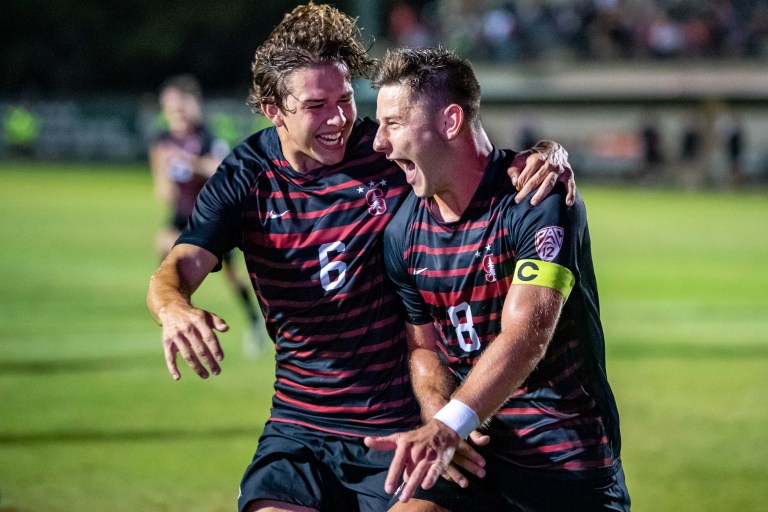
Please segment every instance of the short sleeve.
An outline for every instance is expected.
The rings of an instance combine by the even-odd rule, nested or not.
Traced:
[[[578,258],[581,242],[585,228],[585,211],[580,196],[572,207],[566,206],[564,191],[557,187],[555,192],[542,201],[539,205],[529,207],[516,218],[511,214],[507,220],[510,224],[510,231],[514,237],[513,244],[515,248],[517,265],[513,282],[523,284],[541,284],[562,291],[566,299],[578,276]],[[535,282],[531,276],[537,275],[541,282]]]
[[[175,244],[190,244],[206,249],[221,259],[223,255],[239,245],[241,241],[241,206],[250,186],[252,171],[248,171],[242,162],[230,155],[219,167],[200,192],[188,224],[177,240]]]

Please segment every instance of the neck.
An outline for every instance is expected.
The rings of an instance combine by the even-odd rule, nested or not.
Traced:
[[[280,141],[281,149],[284,157],[292,169],[301,174],[308,173],[322,166],[322,164],[302,153],[293,149],[293,143],[285,127],[277,127],[277,133]]]
[[[445,188],[432,197],[431,206],[433,214],[443,222],[454,222],[458,220],[469,205],[482,180],[493,150],[491,143],[482,127],[478,127],[465,135],[458,138],[450,145],[444,160],[449,168],[449,178]]]

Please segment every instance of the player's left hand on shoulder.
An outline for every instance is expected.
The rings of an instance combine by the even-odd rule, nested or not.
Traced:
[[[574,205],[576,188],[574,173],[568,161],[568,153],[559,143],[547,140],[541,140],[534,147],[517,154],[510,167],[508,173],[518,191],[514,201],[519,203],[530,193],[537,190],[530,202],[533,206],[549,195],[557,182],[562,181],[567,187],[566,205],[570,206]]]

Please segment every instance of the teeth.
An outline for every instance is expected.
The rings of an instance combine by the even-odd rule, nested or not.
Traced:
[[[339,133],[332,135],[321,135],[317,137],[322,141],[327,143],[332,144],[339,141],[341,139],[341,135],[342,134]]]

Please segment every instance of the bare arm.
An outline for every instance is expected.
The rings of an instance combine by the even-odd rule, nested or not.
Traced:
[[[154,183],[155,194],[157,198],[166,203],[171,203],[174,198],[174,187],[172,181],[169,176],[167,167],[168,155],[167,157],[168,150],[162,142],[151,146],[149,150],[149,161]]]
[[[436,352],[437,338],[433,324],[415,325],[406,322],[406,333],[409,349],[411,379],[414,392],[421,408],[423,423],[429,422],[440,409],[448,403],[455,388],[454,380],[447,368],[439,359]],[[485,476],[485,459],[467,442],[462,439],[451,462],[443,474],[445,478],[453,481],[464,488],[469,482],[457,467],[461,467],[480,477]],[[483,445],[489,442],[489,437],[474,431],[469,435],[474,444]],[[371,439],[368,445],[380,449],[394,449],[393,445],[380,445]]]
[[[147,297],[147,305],[150,312],[163,329],[163,346],[166,363],[170,374],[176,381],[181,377],[176,364],[176,353],[180,354],[200,377],[207,378],[209,374],[206,365],[214,375],[221,373],[218,361],[223,360],[223,353],[214,329],[223,332],[229,329],[226,322],[218,316],[192,306],[190,298],[217,263],[216,256],[204,249],[192,245],[180,244],[172,249],[150,281]]]
[[[549,342],[552,336],[563,305],[563,294],[547,287],[519,285],[513,284],[505,301],[502,319],[502,331],[483,353],[477,362],[466,380],[453,396],[474,410],[482,422],[486,421],[507,401],[510,396],[524,381],[544,356]]]
[[[423,422],[427,421],[449,401],[455,387],[451,376],[446,366],[438,359],[436,351],[436,336],[433,324],[415,325],[406,322],[406,334],[408,342],[412,383],[416,397],[421,408]]]
[[[523,382],[543,357],[558,320],[563,302],[563,294],[548,287],[513,284],[505,300],[502,319],[502,331],[482,354],[466,380],[453,396],[474,411],[481,421],[487,419],[505,403],[509,397]],[[422,427],[410,432],[395,434],[382,439],[388,440],[397,448],[384,486],[388,492],[394,492],[403,473],[408,475],[408,480],[400,496],[400,501],[408,501],[419,485],[426,489],[432,487],[453,458],[461,440],[458,434],[439,420],[433,418]]]
[[[211,154],[207,154],[200,157],[195,163],[194,172],[206,178],[212,177],[215,172],[220,164],[220,160],[215,158]]]

